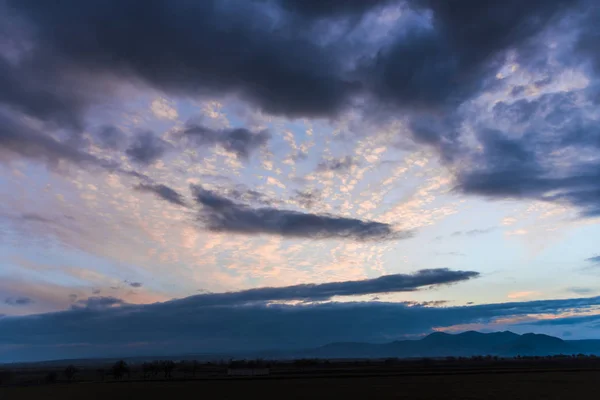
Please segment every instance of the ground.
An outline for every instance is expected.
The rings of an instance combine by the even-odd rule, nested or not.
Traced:
[[[579,399],[588,398],[599,389],[600,370],[582,370],[578,371],[541,371],[537,372],[515,371],[488,371],[446,374],[395,375],[381,376],[366,374],[351,375],[274,378],[231,378],[192,380],[100,382],[80,382],[22,387],[0,387],[1,400],[54,398],[63,400],[100,399],[114,400],[139,398],[144,399],[168,399],[172,396],[192,396],[202,398],[227,399],[336,399],[340,398],[375,399],[548,399]]]

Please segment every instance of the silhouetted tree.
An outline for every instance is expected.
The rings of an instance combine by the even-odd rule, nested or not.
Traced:
[[[182,361],[179,363],[178,368],[184,375],[191,375],[195,377],[199,366],[198,362],[194,360],[190,362]]]
[[[164,361],[162,366],[163,366],[164,375],[165,379],[169,379],[172,378],[172,371],[173,371],[175,367],[175,363],[174,362],[169,360],[170,361]]]
[[[321,362],[317,359],[296,359],[298,360],[294,360],[294,365],[298,367],[304,367],[315,366],[319,364]]]
[[[64,374],[68,381],[72,381],[75,375],[78,371],[76,367],[73,365],[69,365],[65,368],[64,373]]]
[[[153,377],[156,373],[156,368],[154,363],[145,362],[142,364],[142,368],[143,378],[146,379],[152,375]]]
[[[115,363],[112,368],[112,372],[113,376],[116,380],[121,380],[126,373],[129,377],[130,371],[129,373],[129,368],[126,362],[122,360],[120,360]]]

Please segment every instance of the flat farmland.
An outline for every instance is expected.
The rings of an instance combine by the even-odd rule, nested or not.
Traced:
[[[254,399],[463,399],[573,399],[591,398],[600,388],[600,370],[562,371],[487,371],[443,374],[438,371],[430,375],[426,373],[378,376],[374,374],[362,374],[333,376],[289,377],[239,378],[157,381],[89,382],[64,383],[23,387],[0,387],[0,400],[54,398],[63,400],[72,399],[163,399],[188,398],[233,399],[247,398]]]

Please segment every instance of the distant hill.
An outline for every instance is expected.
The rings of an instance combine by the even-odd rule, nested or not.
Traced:
[[[521,335],[509,331],[486,333],[469,331],[457,334],[436,332],[417,340],[404,340],[381,344],[354,342],[331,343],[317,348],[294,350],[274,350],[238,353],[186,354],[167,356],[153,356],[121,357],[129,362],[137,364],[145,361],[160,360],[187,360],[210,361],[237,359],[258,359],[285,360],[307,358],[338,359],[390,358],[459,357],[467,357],[479,355],[488,355],[504,357],[525,356],[542,356],[562,354],[594,354],[600,356],[600,340],[566,340],[542,334],[529,333]],[[58,360],[35,363],[49,365],[66,365],[72,363],[82,365],[115,362],[118,358],[104,359]]]
[[[520,355],[525,356],[538,356],[579,353],[600,355],[600,340],[567,341],[547,335],[530,333],[519,335],[509,331],[489,333],[484,333],[473,331],[468,331],[458,334],[451,334],[440,332],[436,332],[418,340],[411,340],[397,341],[385,344],[351,343],[333,343],[314,349],[302,352],[304,357],[331,358],[373,358],[396,357],[400,358],[490,355],[509,357]]]

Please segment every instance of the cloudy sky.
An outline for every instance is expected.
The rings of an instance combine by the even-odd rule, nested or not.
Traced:
[[[338,340],[387,341],[415,337],[434,331],[491,330],[536,331],[576,340],[600,335],[600,89],[600,6],[594,0],[350,0],[64,1],[1,0],[0,11],[0,361],[9,360],[148,353],[159,347],[168,352],[315,346]]]

